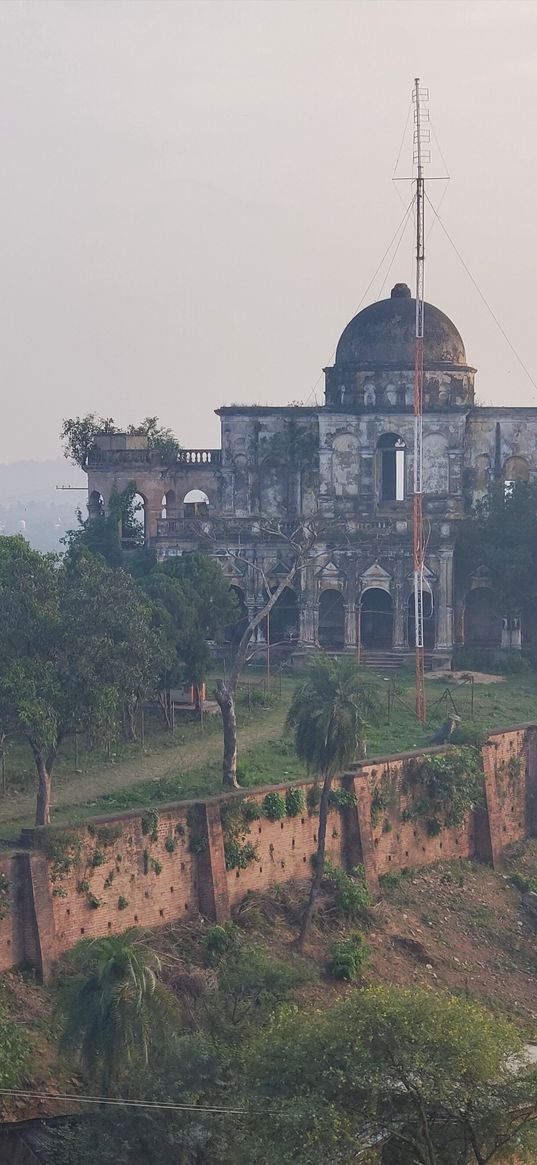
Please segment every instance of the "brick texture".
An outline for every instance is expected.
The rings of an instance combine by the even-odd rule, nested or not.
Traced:
[[[0,872],[7,878],[8,892],[2,895],[0,926],[0,971],[27,962],[46,978],[58,956],[83,937],[95,937],[137,926],[151,928],[200,914],[222,922],[250,890],[264,891],[280,883],[309,880],[317,844],[318,816],[305,810],[299,816],[271,822],[264,816],[251,822],[246,838],[256,847],[256,858],[244,869],[226,870],[221,807],[237,794],[229,794],[204,802],[184,803],[97,819],[70,830],[78,839],[70,869],[60,869],[41,852],[27,851],[0,859]],[[483,750],[485,807],[474,810],[457,828],[444,828],[435,836],[429,836],[425,822],[411,811],[421,791],[405,779],[405,767],[425,754],[442,753],[445,749],[432,749],[373,760],[345,775],[333,785],[355,793],[356,804],[329,811],[326,853],[331,863],[350,869],[361,863],[372,895],[379,893],[379,875],[450,859],[480,856],[500,865],[504,847],[535,832],[537,821],[537,725],[527,725],[492,735]],[[247,797],[261,803],[267,789],[249,791]],[[298,782],[306,795],[313,781]],[[270,787],[285,791],[286,785]]]

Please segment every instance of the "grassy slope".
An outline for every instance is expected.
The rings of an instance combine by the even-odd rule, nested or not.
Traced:
[[[159,802],[218,792],[221,787],[221,728],[219,716],[209,719],[202,734],[197,723],[182,724],[174,739],[160,728],[148,726],[145,751],[139,745],[114,746],[116,755],[111,762],[99,751],[81,756],[81,773],[74,773],[72,742],[68,742],[63,760],[58,764],[54,782],[54,820],[74,820],[94,814]],[[470,687],[429,680],[427,686],[429,717],[426,726],[417,723],[413,708],[413,674],[401,673],[396,678],[397,689],[388,720],[388,695],[391,679],[366,672],[366,681],[378,685],[381,723],[368,733],[368,756],[372,756],[411,749],[430,742],[436,728],[453,706],[466,723],[470,718]],[[284,680],[282,697],[266,708],[257,707],[249,711],[242,696],[238,715],[241,782],[246,785],[272,783],[305,775],[288,742],[282,740],[285,717],[295,682],[292,678]],[[532,673],[495,684],[475,684],[474,720],[487,728],[505,727],[537,717],[537,675]],[[0,800],[0,835],[5,838],[15,838],[21,825],[32,824],[34,808],[34,780],[29,752],[17,745],[9,756],[10,782],[8,795]]]

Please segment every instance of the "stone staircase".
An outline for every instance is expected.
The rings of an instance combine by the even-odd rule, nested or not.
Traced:
[[[395,671],[406,665],[410,667],[414,665],[415,655],[414,651],[408,649],[401,652],[386,650],[369,650],[364,648],[361,652],[360,663],[378,672],[389,673]],[[442,656],[426,651],[424,661],[425,671],[431,671],[450,665],[450,655]]]

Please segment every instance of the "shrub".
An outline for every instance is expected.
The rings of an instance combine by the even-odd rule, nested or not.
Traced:
[[[77,889],[79,893],[85,893],[89,892],[90,884],[88,880],[83,880],[78,883]]]
[[[158,812],[154,809],[150,809],[142,816],[141,823],[141,829],[144,836],[150,835],[152,841],[156,841],[158,838],[158,829],[159,817]]]
[[[249,842],[245,842],[241,843],[237,838],[233,837],[225,841],[224,845],[225,855],[226,869],[245,869],[253,861],[259,861],[256,846]]]
[[[511,881],[514,886],[523,893],[530,891],[537,893],[537,877],[528,877],[516,871],[511,876]]]
[[[129,904],[128,899],[121,895],[118,898],[118,910],[122,910],[126,909]]]
[[[188,810],[187,817],[187,822],[190,836],[189,843],[190,852],[196,854],[200,854],[206,851],[208,847],[208,841],[205,830],[204,825],[201,806],[193,806]]]
[[[0,920],[4,919],[8,912],[9,908],[10,886],[10,882],[6,875],[2,872],[0,872]]]
[[[215,925],[210,927],[204,939],[205,958],[205,962],[213,965],[218,963],[222,958],[237,947],[239,939],[239,933],[238,929],[233,922],[228,921],[221,925]]]
[[[103,905],[103,901],[94,894],[89,892],[88,897],[88,905],[93,909],[97,909]]]
[[[271,792],[265,795],[263,802],[263,813],[269,820],[274,821],[282,819],[286,816],[286,803],[284,798],[280,792]]]
[[[488,730],[483,726],[475,723],[461,725],[455,729],[450,739],[450,743],[459,746],[469,746],[481,751],[488,738],[489,734]]]
[[[370,951],[361,932],[353,931],[349,937],[334,943],[331,949],[330,973],[334,978],[349,981],[354,981],[367,963]]]
[[[26,1036],[21,1033],[20,1017],[11,1017],[3,1000],[0,998],[0,1041],[2,1052],[0,1059],[0,1087],[11,1088],[19,1084],[30,1068],[31,1062],[31,1048]]]
[[[105,825],[97,827],[94,833],[99,844],[106,848],[121,837],[123,832],[123,828],[121,824],[117,823],[115,824]]]
[[[256,801],[248,800],[243,800],[241,807],[241,814],[244,822],[247,823],[257,820],[261,817],[261,810],[258,803]]]
[[[331,893],[338,913],[351,920],[366,916],[371,903],[371,899],[365,881],[363,867],[356,867],[351,876],[343,870],[334,866],[329,862],[325,862],[323,877],[323,884]]]
[[[429,817],[426,821],[426,831],[429,837],[433,837],[438,836],[441,832],[442,828],[442,824],[437,817]]]
[[[157,876],[162,872],[162,866],[161,862],[157,859],[151,857],[151,867]]]
[[[306,799],[308,812],[312,815],[318,812],[319,805],[321,797],[321,788],[319,784],[315,783],[308,791]]]
[[[67,890],[62,886],[55,886],[52,892],[52,896],[64,899],[68,897]]]
[[[165,848],[168,853],[172,853],[175,852],[176,846],[175,839],[171,836],[167,836],[165,842]]]
[[[356,798],[354,794],[345,788],[338,788],[330,790],[328,801],[329,807],[341,810],[347,807],[356,805]]]
[[[302,789],[298,788],[291,788],[286,791],[285,802],[286,812],[289,817],[297,817],[304,811],[306,802]]]
[[[91,858],[91,866],[95,868],[101,866],[105,863],[105,855],[99,850],[95,850]]]

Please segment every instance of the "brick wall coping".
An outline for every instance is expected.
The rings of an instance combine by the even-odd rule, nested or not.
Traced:
[[[82,822],[68,822],[48,827],[46,829],[62,831],[66,829],[80,830],[90,825],[136,820],[152,809],[159,813],[181,810],[186,811],[194,806],[226,803],[244,797],[261,797],[270,792],[282,791],[291,787],[301,787],[311,785],[313,777],[306,777],[295,780],[262,786],[246,787],[205,797],[198,797],[163,803],[149,803],[145,806],[88,817]],[[412,759],[418,756],[436,755],[451,749],[452,745],[438,745],[413,750],[368,758],[349,766],[340,777],[355,777],[361,775],[364,769]],[[532,721],[507,728],[497,729],[490,732],[489,736],[501,735],[508,732],[537,728],[537,722]],[[31,849],[35,834],[35,828],[22,828],[20,844]]]

